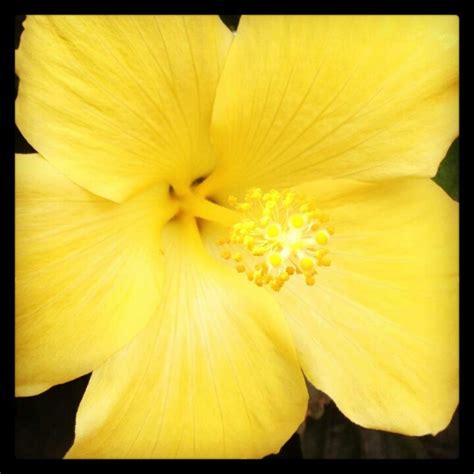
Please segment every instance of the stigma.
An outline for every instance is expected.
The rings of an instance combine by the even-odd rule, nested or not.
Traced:
[[[239,273],[246,274],[249,280],[260,286],[267,286],[278,292],[290,278],[303,278],[308,286],[315,285],[318,267],[330,267],[329,244],[335,228],[329,223],[329,216],[320,209],[314,199],[292,191],[280,192],[274,189],[264,193],[261,188],[252,188],[246,194],[244,200],[240,202],[233,196],[228,197],[230,206],[241,213],[242,219],[231,226],[229,235],[219,240],[218,244],[221,246],[221,257],[232,262]]]

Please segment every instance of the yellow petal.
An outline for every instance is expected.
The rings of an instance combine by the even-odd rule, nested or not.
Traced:
[[[404,176],[433,176],[452,141],[458,135],[458,17],[452,16],[252,16],[242,18],[217,90],[211,134],[220,158],[214,181],[207,184],[208,190],[213,192],[223,185],[229,193],[253,186],[282,187],[325,177],[350,176],[357,179],[374,180]]]
[[[34,148],[72,180],[96,194],[119,202],[149,184],[165,178],[176,187],[187,185],[213,168],[215,159],[209,144],[209,123],[218,78],[233,35],[216,16],[52,16],[36,15],[26,19],[15,66],[20,79],[16,110],[16,121],[23,135]]]
[[[167,213],[172,211],[165,199],[166,187],[158,186],[124,204],[120,205],[95,196],[70,181],[37,154],[16,156],[16,238],[15,245],[16,294],[15,301],[16,317],[15,338],[17,395],[28,396],[41,392],[53,385],[73,379],[94,369],[113,353],[128,342],[147,322],[158,304],[162,281],[163,265],[159,242],[160,230]]]
[[[15,387],[15,395],[18,396],[25,397],[34,396],[41,393],[46,391],[51,388],[52,385],[46,384],[32,384],[30,385],[24,384],[19,387]]]
[[[94,372],[78,411],[75,443],[66,457],[73,458],[224,458],[259,457],[279,450],[304,419],[307,401],[307,393],[287,324],[275,301],[264,292],[216,262],[203,251],[194,223],[187,221],[171,224],[164,229],[167,276],[163,300],[155,317],[141,334],[133,341]]]
[[[414,435],[435,434],[447,426],[458,403],[458,205],[429,179],[413,178],[378,184],[362,184],[345,180],[312,183],[300,188],[317,196],[323,209],[327,210],[336,229],[330,243],[332,266],[320,268],[314,287],[308,287],[296,277],[288,282],[277,297],[288,317],[304,372],[312,383],[331,397],[346,416],[364,427]]]

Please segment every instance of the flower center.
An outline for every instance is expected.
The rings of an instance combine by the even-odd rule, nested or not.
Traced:
[[[269,285],[274,291],[279,291],[287,281],[295,275],[300,275],[304,277],[307,285],[314,285],[318,267],[331,265],[328,244],[335,229],[329,223],[329,216],[320,210],[313,199],[291,191],[281,192],[274,190],[265,193],[259,188],[252,188],[246,194],[244,199],[241,203],[233,196],[229,196],[229,204],[236,210],[242,212],[242,219],[232,225],[229,236],[222,239],[218,242],[221,247],[221,255],[224,259],[233,261],[238,272],[247,274],[248,279],[259,286]]]

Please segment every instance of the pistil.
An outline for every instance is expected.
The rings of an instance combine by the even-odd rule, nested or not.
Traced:
[[[274,190],[265,193],[259,188],[253,188],[247,192],[244,200],[240,202],[233,196],[229,196],[229,203],[241,219],[233,222],[229,235],[218,242],[222,246],[221,257],[227,260],[233,261],[238,272],[246,274],[249,280],[260,286],[269,285],[274,291],[279,291],[289,279],[298,275],[303,276],[307,285],[312,286],[316,283],[317,268],[331,265],[328,245],[335,228],[329,223],[329,216],[321,210],[313,199],[291,191],[281,192]]]

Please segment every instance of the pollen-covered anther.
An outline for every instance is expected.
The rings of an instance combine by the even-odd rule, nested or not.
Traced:
[[[239,201],[236,197],[230,196],[228,201],[231,206],[242,213],[243,219],[232,226],[229,235],[220,239],[217,243],[222,246],[221,257],[234,263],[238,273],[246,273],[247,278],[258,286],[268,286],[278,292],[290,278],[302,277],[309,287],[316,283],[317,267],[330,267],[329,244],[334,232],[334,226],[329,223],[329,216],[319,208],[313,199],[295,192],[271,190],[266,192],[259,188],[252,188],[246,193],[243,201]]]

